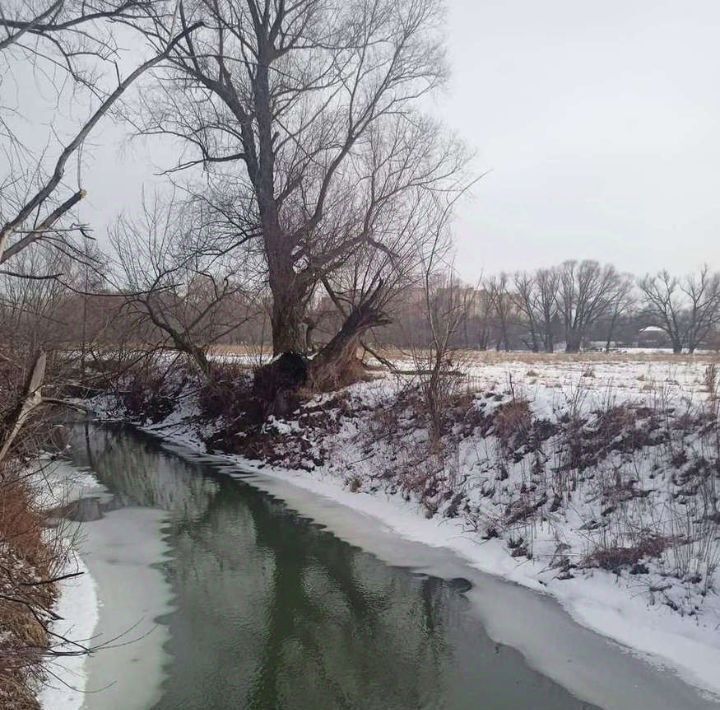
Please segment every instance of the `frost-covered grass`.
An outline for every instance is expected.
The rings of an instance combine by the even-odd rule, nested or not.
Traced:
[[[562,353],[552,354],[479,352],[461,352],[454,355],[471,389],[481,390],[513,388],[549,411],[553,404],[563,405],[570,395],[581,389],[591,406],[609,397],[615,400],[652,401],[662,397],[705,400],[708,394],[705,380],[707,366],[720,361],[718,355],[676,356],[660,351],[647,352],[587,353],[571,355]],[[413,360],[398,353],[393,360],[400,369],[413,370]]]

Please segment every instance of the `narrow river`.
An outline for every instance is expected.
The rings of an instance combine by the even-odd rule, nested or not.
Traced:
[[[565,710],[594,707],[675,710],[719,707],[669,673],[661,671],[575,624],[552,600],[475,572],[443,551],[392,538],[363,516],[252,476],[232,476],[217,462],[171,451],[153,439],[118,426],[104,427],[83,423],[72,427],[71,469],[92,472],[99,485],[65,512],[67,518],[79,523],[79,547],[96,583],[101,609],[94,644],[105,646],[87,660],[88,684],[83,707],[89,710],[276,709],[412,709]]]

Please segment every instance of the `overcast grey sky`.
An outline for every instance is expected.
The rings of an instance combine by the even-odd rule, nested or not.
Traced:
[[[639,273],[664,267],[683,272],[705,261],[720,266],[720,0],[448,0],[448,44],[452,73],[448,90],[435,101],[440,115],[477,153],[476,168],[490,171],[462,207],[456,223],[458,266],[463,276],[474,280],[480,273],[548,265],[569,258],[593,258],[612,261],[622,269]],[[138,194],[140,185],[151,177],[154,167],[147,147],[119,150],[112,146],[119,132],[106,129],[97,141],[104,144],[87,177],[91,188],[87,216],[104,223]],[[154,160],[161,163],[166,153],[156,148]]]

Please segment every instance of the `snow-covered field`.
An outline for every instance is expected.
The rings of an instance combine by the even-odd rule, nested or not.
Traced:
[[[707,400],[706,370],[714,362],[720,370],[720,354],[705,352],[694,355],[673,355],[670,351],[654,349],[635,349],[631,351],[604,353],[591,352],[579,354],[514,352],[474,351],[454,353],[453,357],[470,389],[505,391],[513,387],[536,402],[536,408],[560,406],[570,397],[577,398],[580,390],[586,397],[588,406],[606,401],[609,396],[616,401],[657,402],[662,398],[698,402]],[[269,352],[219,348],[211,359],[221,363],[235,363],[253,367],[269,361]],[[409,373],[417,369],[417,363],[409,353],[394,351],[384,353],[401,372]],[[368,363],[378,366],[377,361],[370,357]]]
[[[635,351],[631,353],[587,353],[579,355],[487,352],[459,354],[458,367],[466,376],[469,386],[477,390],[508,390],[512,387],[536,402],[561,404],[570,396],[577,396],[577,391],[587,392],[590,402],[603,402],[610,396],[617,401],[639,401],[652,402],[661,397],[679,398],[704,402],[708,395],[705,378],[708,365],[720,362],[720,356],[706,355],[676,357],[662,351]],[[398,356],[394,363],[402,370],[412,370],[416,365],[410,358]]]

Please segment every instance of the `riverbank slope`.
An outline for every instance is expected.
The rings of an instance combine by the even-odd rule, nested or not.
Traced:
[[[382,376],[332,394],[307,398],[288,419],[271,418],[257,429],[239,429],[232,408],[238,381],[217,377],[210,390],[185,377],[166,386],[175,388],[163,411],[128,412],[125,402],[103,395],[93,405],[107,417],[125,416],[158,435],[202,450],[223,451],[245,466],[251,464],[372,515],[405,536],[456,550],[480,569],[555,596],[577,621],[677,670],[687,681],[720,694],[716,669],[720,663],[719,547],[717,506],[718,452],[717,405],[704,380],[704,364],[683,363],[679,366],[652,362],[574,366],[563,373],[563,365],[514,363],[504,374],[501,366],[476,370],[448,398],[440,440],[431,437],[418,383],[411,378]]]

